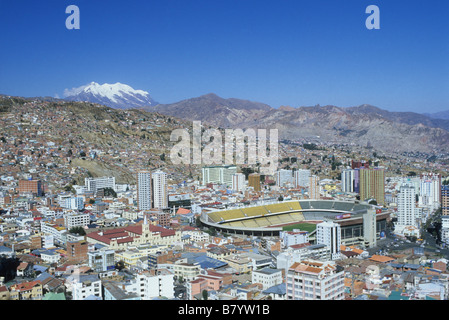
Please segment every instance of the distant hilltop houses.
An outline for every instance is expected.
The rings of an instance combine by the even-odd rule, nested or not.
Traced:
[[[140,110],[119,110],[83,103],[17,99],[9,101],[1,118],[0,153],[0,300],[247,300],[268,302],[272,300],[448,300],[448,289],[449,190],[444,162],[425,154],[386,153],[367,146],[322,144],[315,140],[280,140],[278,166],[272,174],[261,172],[259,164],[204,165],[172,165],[168,156],[171,145],[168,132],[187,123],[173,117]]]

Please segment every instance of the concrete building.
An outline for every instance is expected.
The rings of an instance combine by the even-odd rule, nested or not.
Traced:
[[[244,191],[245,185],[245,175],[242,173],[236,173],[232,175],[232,189],[235,193],[236,192]]]
[[[313,175],[309,177],[309,199],[312,199],[317,200],[321,199],[320,190],[320,179],[318,176],[314,175]]]
[[[91,275],[78,274],[74,274],[68,278],[67,277],[66,284],[69,287],[67,291],[72,291],[73,300],[85,300],[87,297],[94,296],[101,298],[103,297],[102,290],[102,283],[99,277],[95,274]]]
[[[354,193],[355,191],[355,179],[356,177],[355,172],[356,170],[351,169],[347,169],[342,171],[341,176],[341,189],[343,192],[350,193]]]
[[[88,213],[84,213],[74,212],[72,211],[65,214],[64,215],[64,223],[67,229],[68,230],[69,230],[74,227],[84,227],[90,224],[90,214]]]
[[[115,177],[96,177],[98,178],[88,177],[90,178],[85,178],[85,187],[88,191],[96,193],[97,191],[101,189],[110,188],[114,190],[116,189],[116,186]]]
[[[96,272],[104,272],[109,270],[113,270],[115,267],[115,251],[113,250],[109,250],[105,249],[107,250],[98,250],[87,252],[88,262],[89,267],[90,267]]]
[[[331,221],[325,221],[316,225],[316,240],[317,244],[324,244],[329,248],[332,261],[340,258],[341,234],[341,228],[339,224]]]
[[[307,169],[299,169],[294,172],[294,177],[295,187],[302,187],[306,188],[309,187],[310,181],[311,171]]]
[[[168,207],[167,174],[159,170],[152,173],[152,186],[153,204],[153,208],[163,209]]]
[[[385,205],[385,174],[384,169],[379,168],[369,169],[361,168],[359,171],[359,176],[360,200],[375,199],[378,205]]]
[[[251,173],[253,174],[249,174],[248,179],[248,186],[253,188],[255,192],[261,191],[261,188],[260,175],[256,173]]]
[[[43,189],[43,185],[41,180],[19,180],[18,185],[18,190],[19,194],[27,193],[31,193],[35,195],[36,196],[40,197],[42,196],[44,191]]]
[[[294,263],[288,270],[286,282],[287,288],[287,300],[344,300],[344,269],[331,261],[324,262],[315,260],[305,260],[303,261]]]
[[[142,170],[137,173],[137,202],[139,210],[150,210],[152,207],[152,176],[150,171],[146,170]]]
[[[202,184],[205,185],[209,183],[213,183],[222,184],[230,186],[232,185],[232,177],[237,171],[237,166],[208,166],[202,168]]]
[[[252,275],[252,282],[253,284],[258,283],[262,284],[264,290],[279,284],[283,283],[283,273],[281,269],[263,268],[264,269],[257,270],[253,270]]]
[[[295,230],[291,231],[284,231],[280,232],[280,237],[282,241],[283,247],[289,247],[293,245],[300,244],[308,243],[309,241],[309,232],[305,231]]]
[[[414,231],[419,228],[419,222],[416,216],[415,193],[415,188],[411,186],[405,184],[400,187],[400,191],[397,197],[398,207],[398,212],[397,216],[398,218],[397,222],[395,226],[395,233],[406,235],[411,235],[406,233],[412,226]]]
[[[275,177],[276,182],[276,186],[281,187],[287,186],[288,185],[293,184],[293,177],[292,170],[282,169],[281,169],[276,172]]]

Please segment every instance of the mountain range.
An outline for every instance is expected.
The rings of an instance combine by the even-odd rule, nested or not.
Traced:
[[[391,152],[407,152],[444,153],[449,151],[449,119],[439,118],[435,115],[406,112],[392,112],[367,104],[351,107],[340,107],[331,105],[323,106],[304,106],[298,107],[282,106],[276,109],[264,103],[234,98],[223,98],[211,93],[169,104],[159,104],[152,99],[146,91],[140,90],[135,90],[129,86],[118,83],[114,85],[92,83],[70,91],[74,94],[66,96],[65,100],[87,101],[106,105],[110,107],[124,109],[135,108],[167,115],[190,121],[197,120],[214,127],[227,128],[252,128],[279,129],[279,138],[306,142],[340,144],[354,144],[362,146],[371,146],[375,149]]]

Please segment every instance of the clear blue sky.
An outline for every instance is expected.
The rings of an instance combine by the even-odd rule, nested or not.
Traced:
[[[225,98],[233,97],[263,102],[275,107],[282,105],[302,106],[331,104],[344,107],[368,103],[391,111],[435,112],[449,109],[449,1],[445,0],[306,0],[277,1],[253,0],[132,0],[128,1],[102,0],[0,0],[0,93],[23,96],[62,96],[64,89],[81,86],[90,82],[107,83],[121,82],[149,92],[153,98],[162,103],[169,103],[213,92]],[[69,30],[65,28],[66,6],[76,4],[80,10],[81,30]],[[373,4],[380,8],[380,30],[369,30],[365,27],[366,7]]]

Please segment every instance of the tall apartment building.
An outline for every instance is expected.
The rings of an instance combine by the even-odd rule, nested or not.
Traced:
[[[316,225],[316,240],[317,244],[324,244],[329,248],[332,261],[340,258],[341,234],[341,229],[340,225],[334,222],[330,221],[325,221]]]
[[[254,173],[250,174],[249,173],[248,180],[248,186],[253,187],[254,191],[261,191],[261,185],[260,178],[260,174]]]
[[[168,197],[167,178],[167,174],[159,170],[152,173],[152,187],[153,203],[153,207],[160,209],[168,208]]]
[[[441,203],[441,175],[432,173],[424,173],[420,175],[420,184],[418,201],[420,206],[428,206],[434,210],[438,209]]]
[[[419,222],[417,218],[416,211],[417,213],[415,202],[415,189],[412,185],[403,184],[400,188],[397,198],[398,213],[397,215],[398,219],[395,228],[395,233],[406,235],[419,235]]]
[[[236,173],[232,175],[232,190],[236,192],[243,191],[245,186],[245,175],[242,173]]]
[[[344,268],[337,265],[332,261],[302,260],[304,261],[293,263],[288,270],[286,280],[286,294],[287,300],[344,300]]]
[[[447,244],[449,244],[449,185],[442,185],[441,188],[441,203],[442,215],[441,217],[442,219],[441,240]]]
[[[398,207],[398,220],[397,224],[404,226],[409,225],[418,226],[415,218],[415,188],[411,186],[407,185],[402,185],[399,192],[397,197]]]
[[[360,194],[360,200],[364,201],[372,198],[376,200],[379,205],[385,205],[385,174],[384,169],[378,168],[372,169],[359,169]]]
[[[98,178],[88,177],[90,178],[85,178],[85,187],[88,191],[92,192],[96,192],[100,189],[110,188],[114,190],[116,189],[116,186],[115,177],[96,177]]]
[[[139,210],[150,210],[152,207],[152,176],[150,170],[142,170],[137,173],[137,201]]]
[[[18,191],[20,194],[23,193],[31,193],[39,197],[43,195],[43,185],[41,180],[19,180],[18,185]]]
[[[318,200],[321,198],[320,191],[320,179],[318,176],[314,175],[311,175],[309,179],[309,198],[311,199]]]
[[[295,187],[302,187],[306,188],[309,187],[310,181],[311,171],[307,169],[299,169],[294,172],[294,179]]]
[[[237,167],[232,165],[228,166],[208,166],[202,168],[202,184],[205,185],[211,183],[224,184],[230,186],[232,185],[232,177],[237,171]]]
[[[292,170],[282,169],[281,169],[277,171],[275,175],[276,184],[278,187],[282,187],[288,184],[292,184],[293,182],[293,175]]]
[[[342,171],[341,176],[341,189],[342,191],[347,193],[351,193],[355,192],[355,174],[356,170],[351,169],[347,169]]]

